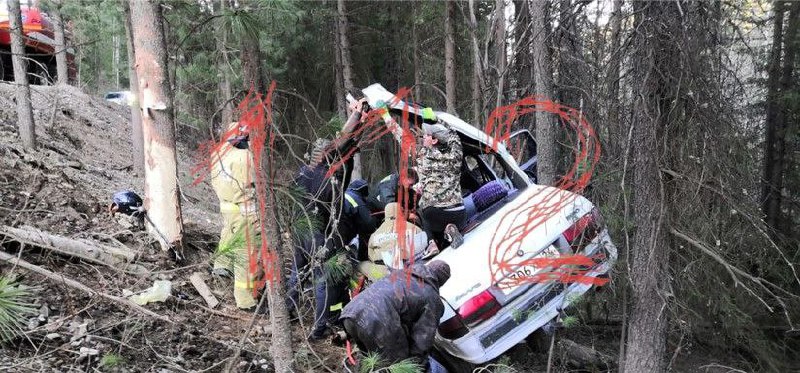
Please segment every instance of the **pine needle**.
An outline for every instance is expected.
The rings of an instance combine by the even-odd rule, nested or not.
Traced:
[[[25,316],[36,312],[32,304],[28,303],[31,294],[27,288],[21,285],[15,284],[13,280],[5,275],[0,278],[0,342],[6,342],[11,340],[21,333],[24,322]]]

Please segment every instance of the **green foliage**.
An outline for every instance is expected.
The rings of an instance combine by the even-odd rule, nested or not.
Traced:
[[[406,359],[399,362],[393,364],[386,368],[389,373],[417,373],[422,372],[422,368],[416,363],[410,359]]]
[[[367,373],[372,372],[378,367],[381,360],[379,355],[375,352],[371,352],[362,357],[360,361],[360,366],[359,373]]]
[[[381,367],[384,363],[378,353],[371,352],[361,357],[359,364],[359,373],[375,373],[379,372],[396,373],[415,373],[422,372],[422,368],[413,360],[409,358],[390,365],[387,367]]]
[[[16,284],[10,277],[3,275],[0,279],[0,342],[10,341],[22,332],[22,329],[26,315],[32,314],[35,310],[29,302],[31,295],[30,290],[20,284]]]
[[[329,281],[336,282],[349,278],[354,275],[355,269],[352,263],[348,258],[348,253],[337,253],[323,264],[325,275]]]
[[[78,65],[80,84],[95,92],[101,92],[122,89],[128,86],[127,52],[122,10],[118,0],[74,0],[63,2],[62,13],[65,21],[71,24],[71,40],[67,41],[75,48],[76,65]],[[118,64],[115,64],[114,53],[116,47],[119,52]],[[120,85],[115,84],[119,75]]]
[[[580,324],[578,317],[570,315],[562,318],[561,321],[562,326],[566,328],[570,328],[576,326]]]
[[[121,355],[113,353],[104,354],[99,363],[99,367],[104,368],[112,368],[117,367],[125,363],[125,359]]]

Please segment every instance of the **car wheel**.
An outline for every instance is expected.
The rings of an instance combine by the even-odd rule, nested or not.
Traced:
[[[448,373],[472,373],[476,366],[473,364],[458,358],[438,349],[434,349],[431,353],[434,359],[435,359],[447,369]]]

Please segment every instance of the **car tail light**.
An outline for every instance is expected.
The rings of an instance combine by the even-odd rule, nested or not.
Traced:
[[[473,297],[466,302],[458,309],[458,313],[466,325],[471,325],[489,318],[496,314],[500,310],[501,305],[490,291],[491,290],[486,290]]]
[[[574,252],[577,252],[585,247],[588,243],[592,241],[603,228],[603,221],[598,209],[594,207],[590,212],[577,220],[573,225],[563,232],[563,237],[569,244],[573,248]]]

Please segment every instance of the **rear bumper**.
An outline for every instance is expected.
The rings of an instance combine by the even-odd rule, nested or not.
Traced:
[[[591,288],[590,284],[575,283],[569,284],[556,283],[537,285],[504,307],[493,317],[474,327],[463,337],[453,340],[446,339],[437,334],[435,342],[436,346],[454,356],[472,363],[479,364],[495,358],[505,352],[558,315],[559,311],[565,308]],[[607,230],[603,230],[585,249],[583,255],[591,256],[604,252],[606,258],[585,275],[595,277],[607,274],[617,259],[617,249],[611,241]]]

